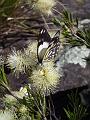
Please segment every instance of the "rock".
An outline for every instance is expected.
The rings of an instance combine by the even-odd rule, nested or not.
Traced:
[[[60,0],[60,1],[67,6],[65,7],[69,9],[68,10],[74,14],[74,16],[76,16],[81,19],[85,19],[90,18],[90,0],[81,0],[83,2],[79,2],[80,0],[67,0],[69,1],[64,0]]]

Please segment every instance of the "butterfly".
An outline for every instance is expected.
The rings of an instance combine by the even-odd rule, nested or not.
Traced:
[[[60,34],[60,31],[57,31],[53,38],[51,38],[47,30],[43,27],[40,29],[40,32],[38,38],[37,53],[38,62],[42,64],[43,61],[50,61],[50,60],[55,58],[57,55],[59,51],[60,46],[60,42],[59,38]]]

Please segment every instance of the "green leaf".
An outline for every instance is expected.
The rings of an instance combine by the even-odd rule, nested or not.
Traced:
[[[64,110],[68,118],[70,119],[70,112],[64,108]]]
[[[85,106],[84,107],[80,101],[80,99],[78,95],[77,91],[77,89],[75,93],[72,92],[72,93],[68,95],[70,102],[70,103],[67,109],[64,108],[64,110],[69,120],[80,120],[86,116],[87,114],[87,108]]]
[[[11,16],[17,6],[18,5],[19,5],[20,0],[0,0],[0,21],[3,22],[3,20],[6,20],[6,18]]]
[[[3,65],[0,69],[0,83],[3,84],[3,83],[7,85],[8,84],[5,72],[4,73],[4,69]]]
[[[59,19],[55,17],[52,21],[56,26],[61,26],[60,20]]]

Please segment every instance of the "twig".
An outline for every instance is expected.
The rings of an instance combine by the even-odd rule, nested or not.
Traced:
[[[43,20],[45,24],[47,29],[49,29],[49,27],[44,16],[43,15],[42,13],[41,15]]]

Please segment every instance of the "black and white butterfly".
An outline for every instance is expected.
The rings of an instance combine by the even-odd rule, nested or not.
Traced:
[[[44,61],[48,61],[55,58],[56,57],[58,52],[59,52],[60,44],[59,35],[60,37],[60,31],[57,31],[53,38],[51,38],[47,30],[43,27],[40,29],[40,31],[38,39],[37,52],[38,62],[41,63]]]

